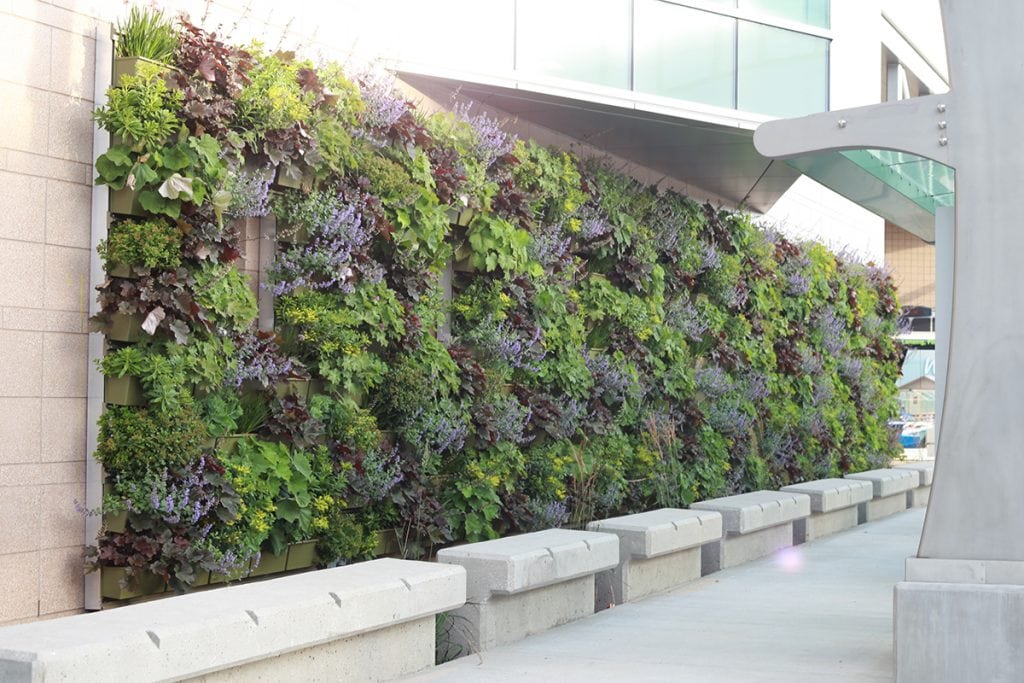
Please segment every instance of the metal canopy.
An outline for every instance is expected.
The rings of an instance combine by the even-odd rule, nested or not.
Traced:
[[[935,223],[934,214],[937,207],[954,205],[954,170],[944,164],[907,153],[884,150],[853,150],[801,156],[786,161],[789,165],[839,194],[903,228],[930,243],[935,242]]]
[[[755,150],[752,141],[754,129],[767,117],[742,118],[743,114],[731,111],[726,114],[684,108],[688,103],[647,100],[633,92],[628,99],[572,89],[510,81],[488,84],[402,71],[399,77],[414,88],[437,102],[446,103],[457,95],[503,111],[520,119],[572,137],[616,156],[649,168],[690,185],[688,191],[695,200],[723,201],[762,213],[768,210],[799,176],[799,172],[783,163],[770,161]],[[701,190],[714,196],[700,196]]]
[[[581,89],[581,84],[547,81],[529,82],[513,79],[495,79],[485,83],[445,73],[399,70],[401,79],[429,98],[443,104],[462,97],[502,111],[525,122],[535,124],[582,141],[597,148],[685,183],[693,199],[724,203],[766,213],[802,173],[839,194],[929,242],[935,242],[934,208],[953,205],[953,170],[943,164],[906,153],[881,150],[861,150],[821,153],[773,162],[755,151],[752,131],[769,118],[629,92],[628,97],[600,89]]]

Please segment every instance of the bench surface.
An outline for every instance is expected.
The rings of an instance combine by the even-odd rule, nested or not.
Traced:
[[[0,629],[0,680],[37,680],[33,675],[45,676],[46,680],[77,680],[86,670],[91,680],[122,680],[126,671],[144,672],[149,680],[174,680],[193,677],[331,641],[389,627],[459,607],[465,602],[465,574],[461,567],[393,559],[382,559],[341,567],[195,593],[113,609]]]
[[[811,499],[811,512],[824,513],[853,506],[871,500],[873,496],[873,488],[870,482],[861,480],[832,478],[790,485],[782,487],[781,491],[808,494]]]
[[[807,494],[775,491],[757,491],[738,495],[702,501],[691,505],[691,509],[719,511],[723,518],[723,528],[728,532],[742,534],[748,533],[790,522],[810,515],[810,498]]]
[[[629,557],[646,559],[698,546],[721,538],[723,530],[721,513],[714,511],[664,508],[655,510],[592,522],[587,525],[588,530],[616,534],[620,540],[620,552],[623,558]]]
[[[934,462],[919,462],[917,463],[902,463],[894,466],[894,469],[904,469],[918,472],[920,476],[919,486],[932,486],[934,467]]]
[[[846,474],[845,478],[872,482],[874,498],[883,498],[899,494],[918,486],[920,481],[920,475],[915,471],[904,469],[878,469],[858,473]]]
[[[468,601],[484,601],[492,594],[513,594],[596,573],[617,566],[619,559],[619,539],[615,534],[559,529],[548,530],[458,546],[438,551],[437,558],[439,563],[462,565],[467,570]]]

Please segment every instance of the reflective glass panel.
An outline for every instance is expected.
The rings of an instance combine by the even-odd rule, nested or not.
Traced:
[[[732,18],[654,0],[637,0],[635,8],[634,87],[637,91],[730,108],[735,107],[735,46],[737,21]]]
[[[621,88],[629,88],[630,1],[624,0],[518,0],[516,28],[516,69],[524,73],[550,76]]]
[[[738,35],[738,109],[780,117],[793,117],[828,110],[828,43],[826,39],[749,22],[740,21]]]
[[[739,8],[762,12],[783,19],[812,25],[828,29],[830,23],[829,10],[829,0],[739,0]]]

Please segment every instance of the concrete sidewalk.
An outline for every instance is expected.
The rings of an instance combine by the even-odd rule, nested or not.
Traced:
[[[893,677],[892,638],[893,585],[903,579],[905,558],[915,554],[926,510],[918,508],[783,552],[774,557],[712,574],[677,591],[609,609],[587,619],[542,633],[514,644],[456,660],[409,680],[428,681],[686,681],[787,682],[798,681],[891,681]]]

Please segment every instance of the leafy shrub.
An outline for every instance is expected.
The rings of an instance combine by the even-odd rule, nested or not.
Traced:
[[[176,415],[145,408],[109,406],[99,420],[99,438],[95,456],[109,473],[129,479],[141,480],[168,467],[186,464],[197,459],[206,433],[202,422],[190,406],[185,405]]]
[[[141,220],[129,219],[113,223],[108,233],[107,238],[98,245],[98,250],[108,268],[113,264],[120,263],[132,266],[143,266],[149,269],[166,268],[177,268],[181,262],[181,233],[179,228],[163,220]]]

